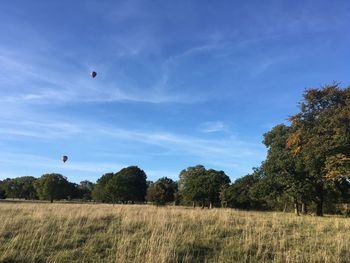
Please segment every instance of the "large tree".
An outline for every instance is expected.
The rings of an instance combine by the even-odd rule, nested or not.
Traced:
[[[105,202],[133,202],[144,202],[146,194],[147,188],[147,177],[144,171],[136,166],[130,166],[120,170],[119,172],[115,173],[108,173],[102,176],[97,182],[94,188],[92,193],[93,199]]]
[[[159,179],[155,182],[150,185],[147,190],[147,201],[153,202],[154,203],[158,205],[163,205],[169,202],[170,202],[174,201],[176,190],[177,192],[177,185],[172,179],[165,177]]]
[[[34,185],[40,199],[46,200],[50,200],[52,204],[55,199],[62,199],[66,198],[69,194],[70,189],[71,185],[70,184],[67,180],[67,178],[60,174],[53,173],[51,174],[45,174],[40,177],[35,183]]]
[[[117,173],[117,176],[123,177],[126,185],[127,191],[127,193],[125,193],[125,197],[126,201],[137,202],[144,202],[145,200],[146,193],[147,189],[147,176],[145,172],[143,170],[136,166],[131,166],[124,168]]]
[[[181,171],[180,176],[179,187],[179,191],[185,203],[191,203],[194,205],[198,204],[202,206],[202,207],[206,206],[211,207],[220,205],[220,192],[223,187],[227,187],[229,185],[230,181],[229,177],[222,171],[217,171],[212,169],[206,170],[204,166],[198,165],[193,167],[189,167],[185,170]]]
[[[275,191],[280,191],[276,194],[280,196],[283,195],[290,198],[294,204],[295,212],[298,216],[300,209],[300,202],[302,205],[302,209],[305,214],[306,210],[306,205],[309,199],[311,188],[307,172],[300,157],[295,155],[292,150],[288,145],[287,141],[293,130],[291,127],[282,124],[276,126],[270,131],[264,134],[264,143],[268,149],[268,152],[266,160],[262,166],[267,182],[274,182],[272,189]]]
[[[310,89],[305,91],[303,100],[300,104],[300,112],[290,118],[293,130],[289,138],[289,145],[293,148],[295,156],[302,159],[303,163],[312,183],[314,191],[314,200],[317,206],[316,215],[323,215],[323,206],[325,198],[325,191],[330,180],[338,180],[341,178],[349,178],[350,174],[349,166],[350,150],[350,87],[345,89],[340,88],[336,84],[317,89]]]

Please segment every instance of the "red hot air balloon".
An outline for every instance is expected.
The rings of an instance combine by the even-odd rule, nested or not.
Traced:
[[[68,157],[64,155],[63,157],[62,155],[62,161],[65,163],[68,159]]]
[[[97,75],[98,74],[94,71],[93,70],[90,74],[94,79]]]

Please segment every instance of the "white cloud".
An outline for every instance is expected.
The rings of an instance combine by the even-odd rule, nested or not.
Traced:
[[[40,167],[41,170],[47,170],[47,172],[54,171],[75,171],[93,173],[102,174],[106,172],[112,172],[117,171],[124,167],[123,165],[114,163],[96,162],[85,162],[73,161],[69,160],[69,163],[63,163],[59,158],[55,159],[33,154],[29,154],[18,152],[13,152],[9,153],[0,153],[0,163],[8,165],[19,165],[26,168],[35,168]]]
[[[38,155],[15,152],[9,153],[0,153],[0,163],[3,167],[15,165],[20,165],[20,171],[16,173],[4,171],[0,172],[0,179],[20,177],[21,176],[31,176],[38,177],[45,173],[51,173],[53,172],[71,175],[69,179],[75,182],[78,182],[74,174],[78,173],[80,174],[79,179],[88,179],[88,174],[95,174],[95,179],[96,179],[105,173],[112,172],[117,172],[123,168],[131,165],[126,163],[115,164],[117,163],[99,162],[80,162],[69,159],[67,163],[63,163],[59,158],[55,159],[50,158]],[[162,177],[167,177],[176,180],[178,179],[179,171],[160,170],[152,169],[145,169],[141,167],[146,173],[149,180],[156,180]],[[29,170],[32,172],[23,172],[23,170]],[[85,177],[81,177],[85,175]]]
[[[68,121],[51,118],[46,118],[42,114],[39,121],[34,119],[30,119],[19,121],[4,120],[0,122],[0,126],[1,142],[9,138],[18,138],[32,137],[40,140],[42,139],[55,141],[61,138],[73,139],[78,138],[84,138],[89,141],[101,138],[115,142],[123,142],[140,148],[148,145],[157,147],[157,150],[147,152],[148,155],[161,155],[159,148],[165,149],[165,155],[187,155],[209,163],[226,163],[230,168],[234,164],[240,163],[247,159],[263,159],[265,152],[264,147],[260,144],[245,142],[227,134],[219,139],[202,138],[197,136],[147,129],[140,130],[125,128],[115,128],[102,123],[90,122],[85,122],[77,120],[72,120]],[[223,125],[211,125],[206,131],[218,130]],[[128,155],[128,152],[123,153]]]
[[[58,121],[48,121],[40,120],[42,121],[30,120],[16,120],[18,121],[0,119],[0,132],[3,136],[3,138],[6,138],[6,135],[13,136],[20,136],[33,137],[41,139],[55,139],[72,136],[81,133],[84,127],[77,125],[73,123]]]
[[[68,65],[64,58],[59,58],[52,64],[52,58],[46,57],[45,53],[34,52],[32,55],[26,51],[16,50],[16,52],[4,46],[0,46],[0,70],[2,73],[0,77],[0,83],[3,88],[0,92],[0,102],[5,102],[21,104],[26,104],[31,103],[38,104],[94,102],[116,102],[121,101],[155,103],[190,103],[197,100],[191,96],[181,93],[170,92],[166,88],[163,75],[159,75],[159,79],[152,85],[139,87],[130,77],[119,78],[116,74],[107,76],[102,71],[110,72],[111,68],[118,66],[110,62],[96,67],[100,70],[96,79],[91,79],[87,73],[92,69],[84,62],[77,62],[72,65]],[[81,60],[77,56],[75,60]]]
[[[201,124],[200,131],[206,133],[218,132],[223,131],[227,131],[228,129],[228,127],[221,121],[208,121],[210,122],[205,122]]]

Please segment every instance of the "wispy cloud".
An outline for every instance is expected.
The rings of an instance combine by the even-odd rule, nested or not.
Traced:
[[[17,136],[34,137],[40,139],[57,139],[76,135],[82,132],[83,127],[77,125],[73,123],[58,121],[53,122],[51,121],[22,120],[0,120],[0,132],[3,136],[3,138],[6,138],[6,135],[11,136]]]
[[[59,158],[54,159],[39,155],[29,154],[18,152],[12,152],[8,153],[0,153],[0,163],[4,169],[0,173],[0,179],[20,177],[21,176],[30,176],[39,177],[45,173],[61,173],[69,176],[69,180],[77,183],[81,180],[85,179],[89,179],[94,181],[90,175],[94,175],[93,178],[96,179],[105,173],[112,172],[116,172],[131,164],[123,163],[118,164],[114,162],[109,163],[107,162],[79,162],[74,160],[70,160],[66,163],[62,163]],[[146,169],[142,167],[145,171],[149,180],[156,180],[162,177],[168,177],[177,180],[179,171],[164,170]],[[19,172],[15,173],[13,172],[6,172],[6,166],[10,167],[14,165],[19,165]]]
[[[214,140],[200,138],[192,136],[182,135],[164,132],[144,131],[138,131],[122,129],[114,129],[104,129],[98,131],[104,134],[116,138],[124,139],[142,142],[142,143],[160,146],[179,153],[199,156],[208,159],[208,160],[213,158],[229,160],[230,159],[246,157],[261,157],[262,153],[260,145],[251,144],[229,137],[221,139],[212,139]]]
[[[19,121],[21,122],[5,121],[0,123],[4,124],[0,128],[0,132],[5,139],[7,135],[36,137],[38,138],[55,140],[64,137],[68,137],[73,138],[77,136],[99,137],[104,138],[108,137],[116,139],[139,142],[150,145],[154,145],[182,153],[193,154],[204,157],[233,157],[252,156],[261,154],[261,146],[241,141],[231,136],[225,136],[221,139],[208,139],[169,132],[157,131],[153,129],[147,130],[136,130],[124,128],[116,128],[105,125],[101,123],[84,123],[77,121],[73,122],[53,121]],[[213,132],[222,129],[223,126],[220,123],[206,127],[206,132]]]
[[[57,61],[54,66],[43,54],[36,54],[32,58],[31,54],[16,52],[0,46],[0,69],[3,75],[0,79],[0,83],[3,87],[3,93],[0,92],[0,101],[14,103],[41,103],[46,104],[90,102],[116,102],[121,101],[153,103],[189,103],[194,99],[182,93],[169,92],[161,86],[163,75],[154,85],[143,87],[135,86],[131,80],[115,78],[115,76],[105,77],[99,75],[96,79],[92,80],[88,75],[89,68],[76,64],[75,67],[70,66],[70,70],[67,71],[64,61]],[[16,91],[11,88],[16,84]]]
[[[206,133],[210,133],[223,131],[227,131],[228,129],[228,127],[221,121],[208,121],[210,122],[205,122],[201,124],[200,131]]]
[[[101,175],[107,172],[115,172],[119,170],[125,166],[123,164],[100,162],[97,161],[93,162],[84,162],[74,161],[65,164],[58,158],[55,159],[33,154],[29,154],[18,152],[10,152],[6,153],[0,153],[0,162],[3,167],[17,165],[20,171],[16,174],[12,174],[12,175],[19,176],[31,175],[32,176],[39,176],[44,173],[49,173],[56,172],[65,174],[74,175],[74,173],[85,174],[91,175],[92,174],[97,175]],[[11,173],[2,173],[3,178],[11,176]],[[33,172],[26,173],[25,170],[35,171]],[[69,178],[75,181],[76,181],[76,178]],[[33,173],[37,172],[37,174]]]
[[[222,136],[220,139],[211,139],[198,137],[191,135],[179,134],[171,132],[158,131],[153,129],[148,129],[138,130],[126,128],[119,128],[111,127],[102,123],[93,123],[77,121],[50,121],[41,119],[41,121],[29,120],[17,122],[11,121],[6,121],[0,122],[0,134],[2,134],[2,140],[9,138],[33,137],[38,139],[55,140],[62,138],[86,138],[91,141],[100,138],[108,141],[109,137],[112,141],[129,142],[132,146],[136,142],[142,145],[149,145],[164,149],[166,155],[183,155],[194,156],[203,162],[214,163],[226,163],[228,167],[235,163],[239,163],[248,158],[254,160],[263,158],[265,154],[265,150],[262,145],[243,141],[229,135]],[[216,125],[216,127],[207,127],[210,131],[217,130],[223,125]],[[148,155],[159,155],[159,149],[156,152],[148,151]]]

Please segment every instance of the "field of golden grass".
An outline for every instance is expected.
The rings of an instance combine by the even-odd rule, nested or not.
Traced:
[[[157,207],[145,205],[72,204],[49,203],[0,203],[0,262],[147,262],[151,263],[176,262],[350,262],[350,219],[331,217],[318,218],[309,216],[297,217],[292,214],[265,212],[245,212],[228,209],[201,209],[178,207]]]

